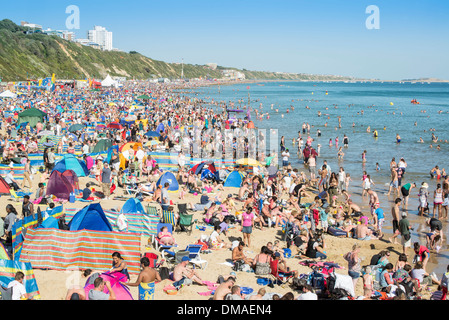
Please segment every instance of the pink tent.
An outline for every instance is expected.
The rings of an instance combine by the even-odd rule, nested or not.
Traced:
[[[114,272],[112,273],[106,272],[99,275],[106,281],[110,281],[111,287],[115,294],[117,300],[133,300],[132,296],[127,286],[119,282],[127,282],[126,275],[120,272]],[[88,295],[90,290],[94,288],[94,284],[88,284],[90,279],[88,279],[84,288],[85,292],[86,300],[88,300]],[[105,285],[103,292],[108,294],[109,292]]]

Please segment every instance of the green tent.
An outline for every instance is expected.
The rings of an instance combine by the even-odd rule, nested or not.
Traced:
[[[18,124],[29,122],[30,127],[36,127],[37,122],[43,122],[47,114],[46,113],[35,108],[30,108],[25,110],[18,115]]]
[[[142,95],[136,98],[138,99],[142,99],[147,100],[152,98],[147,95]]]

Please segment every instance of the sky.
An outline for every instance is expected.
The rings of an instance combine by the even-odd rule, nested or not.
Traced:
[[[243,68],[250,70],[315,74],[328,74],[387,80],[415,79],[429,77],[449,80],[449,1],[445,0],[393,0],[279,0],[275,1],[259,0],[224,0],[164,0],[95,1],[57,0],[22,0],[19,7],[18,2],[2,2],[0,19],[9,19],[18,24],[22,21],[39,24],[45,29],[49,28],[61,30],[67,29],[66,21],[69,16],[66,12],[67,6],[76,5],[79,9],[79,29],[73,30],[78,38],[87,38],[87,31],[95,25],[100,25],[113,32],[113,46],[126,52],[135,51],[151,58],[168,62],[180,62],[196,64],[216,63],[221,66]],[[378,16],[366,11],[371,4],[378,8]],[[367,28],[367,19],[370,25],[378,21],[378,29]]]

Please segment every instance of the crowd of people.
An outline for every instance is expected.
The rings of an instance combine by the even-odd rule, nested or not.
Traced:
[[[72,153],[84,161],[91,177],[102,186],[101,199],[110,200],[120,191],[125,191],[131,184],[137,187],[139,200],[159,203],[163,209],[173,209],[188,194],[193,194],[196,202],[187,202],[187,209],[198,213],[201,223],[213,229],[204,243],[206,249],[228,250],[236,272],[249,271],[259,276],[273,275],[299,279],[299,273],[285,255],[287,248],[295,258],[327,261],[328,251],[325,239],[328,235],[352,239],[357,244],[343,257],[348,263],[348,274],[355,288],[359,279],[363,279],[364,286],[363,300],[379,296],[386,299],[401,298],[408,292],[404,287],[411,281],[410,292],[419,295],[426,284],[438,283],[445,299],[448,279],[440,281],[426,271],[429,255],[443,247],[443,223],[447,217],[448,179],[436,166],[430,173],[441,180],[433,194],[433,213],[429,212],[429,186],[424,181],[419,188],[420,215],[427,215],[426,244],[414,242],[412,255],[407,248],[412,248],[411,229],[406,208],[413,189],[419,187],[413,182],[405,182],[407,164],[403,158],[396,164],[394,157],[390,164],[391,180],[389,193],[397,197],[391,209],[393,233],[389,239],[394,244],[400,237],[403,251],[394,266],[387,252],[367,266],[362,266],[358,253],[359,241],[382,240],[385,236],[383,228],[388,204],[381,203],[370,175],[365,173],[362,179],[362,197],[366,197],[370,209],[365,211],[351,199],[351,177],[342,166],[333,171],[325,159],[320,166],[319,146],[314,147],[309,128],[304,124],[297,137],[298,151],[304,162],[304,169],[293,167],[289,159],[291,155],[282,137],[279,151],[268,152],[263,133],[250,128],[248,118],[229,118],[228,108],[235,108],[233,104],[220,103],[207,107],[202,99],[179,93],[178,88],[164,85],[150,85],[146,82],[129,82],[123,88],[99,91],[81,90],[77,91],[33,92],[19,96],[16,100],[1,102],[3,134],[0,143],[4,164],[21,163],[25,166],[24,180],[21,186],[14,178],[12,171],[3,177],[12,189],[33,191],[31,177],[39,172],[30,165],[29,156],[43,151],[43,165],[35,197],[24,196],[21,215],[11,204],[5,209],[8,213],[4,221],[5,243],[10,243],[12,226],[15,220],[35,213],[32,200],[45,197],[45,186],[60,154]],[[186,155],[203,159],[229,159],[233,161],[244,158],[258,159],[260,166],[218,166],[216,177],[205,178],[192,172],[186,161]],[[168,194],[169,184],[155,185],[164,171],[152,155],[153,151],[168,152],[177,165],[175,172],[180,189],[178,198]],[[189,267],[189,258],[184,258],[173,269],[172,280],[183,285],[206,285],[199,272]],[[254,257],[248,256],[243,249],[252,247],[252,235],[255,228],[262,230],[271,229],[284,235],[277,243],[267,242]],[[147,296],[154,298],[154,287],[149,285],[162,279],[158,271],[151,267],[147,257],[140,260],[142,270],[136,281],[130,282],[129,273],[127,285],[144,287],[153,292]],[[211,299],[244,299],[237,284],[237,275],[223,277]],[[34,106],[47,113],[45,119],[34,126],[16,126],[17,106],[28,107]],[[108,159],[100,155],[92,155],[95,147],[104,138],[119,148],[132,141],[138,146],[121,155],[115,148]],[[115,299],[109,284],[98,277],[89,299]],[[300,295],[295,298],[294,294],[272,295],[270,299],[293,300],[318,299],[312,285],[301,285]],[[229,172],[238,170],[243,178],[240,187],[234,191],[224,188],[223,181]],[[163,245],[172,246],[177,243],[173,235],[164,228],[158,236]],[[114,257],[113,271],[126,272],[126,264],[117,253]],[[237,225],[242,237],[231,242],[227,232]],[[247,299],[267,299],[267,290],[261,289]],[[339,149],[339,159],[343,159],[349,140],[345,135],[343,149]],[[373,286],[372,269],[378,270],[378,287]],[[150,93],[152,98],[139,101],[136,97],[142,93]],[[86,199],[91,196],[88,184],[82,193]],[[80,129],[70,132],[70,126],[80,124]],[[110,293],[107,297],[102,294],[105,285]],[[362,161],[367,161],[363,152]]]

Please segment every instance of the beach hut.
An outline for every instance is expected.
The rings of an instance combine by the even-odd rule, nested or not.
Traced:
[[[239,171],[231,171],[227,176],[224,182],[224,187],[233,187],[240,188],[241,185],[244,177],[242,175]]]
[[[172,172],[168,171],[167,171],[163,173],[159,179],[156,184],[157,186],[162,185],[160,186],[164,187],[164,185],[167,181],[169,184],[168,192],[177,192],[179,189],[179,184],[175,176]]]
[[[29,108],[18,114],[18,124],[20,124],[24,122],[28,122],[30,126],[34,128],[38,122],[42,123],[47,115],[46,113],[42,111],[35,108]]]
[[[79,160],[72,154],[66,154],[60,161],[56,162],[55,166],[53,170],[54,171],[58,171],[62,173],[67,170],[73,170],[79,178],[80,177],[84,177],[89,175],[89,172],[86,165],[83,161]]]
[[[71,183],[60,171],[54,170],[51,174],[48,181],[47,185],[46,194],[48,196],[53,195],[60,199],[69,200],[70,194],[74,192],[75,187]]]
[[[83,229],[97,231],[113,231],[112,227],[107,218],[100,204],[98,203],[94,203],[85,207],[76,213],[71,220],[68,225],[70,231],[78,231]]]

